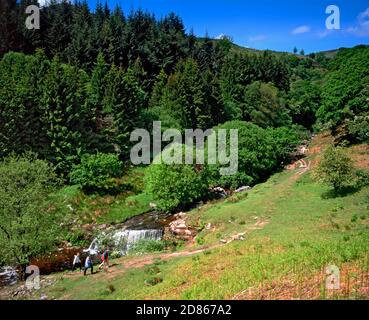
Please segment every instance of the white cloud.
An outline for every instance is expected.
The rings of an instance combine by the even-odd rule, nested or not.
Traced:
[[[311,27],[306,25],[303,25],[298,27],[291,31],[293,32],[290,32],[294,35],[296,35],[310,32],[311,31]]]
[[[41,5],[39,6],[44,6],[46,4],[47,0],[38,0],[38,3]]]
[[[249,38],[249,42],[254,42],[263,41],[267,39],[267,36],[263,34],[261,34],[259,35],[253,36]]]
[[[369,36],[369,9],[368,7],[365,11],[360,13],[357,18],[357,25],[352,27],[347,28],[345,31],[349,33],[353,34],[357,36]]]
[[[225,38],[226,36],[226,35],[222,33],[223,34],[219,34],[215,39],[220,40]]]

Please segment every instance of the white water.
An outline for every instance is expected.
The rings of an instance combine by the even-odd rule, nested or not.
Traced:
[[[12,285],[16,283],[18,279],[18,276],[16,271],[15,268],[11,267],[2,267],[4,268],[0,268],[0,286],[3,285]]]
[[[120,230],[113,233],[111,237],[114,243],[115,247],[113,250],[120,251],[121,254],[124,255],[132,248],[134,244],[143,239],[148,240],[161,240],[163,235],[163,230],[159,229],[150,229],[146,230]],[[98,238],[95,238],[92,242],[89,248],[84,251],[92,255],[96,255],[99,252],[101,244],[99,242]]]

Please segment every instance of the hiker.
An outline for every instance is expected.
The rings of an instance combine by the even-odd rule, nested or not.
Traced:
[[[78,252],[74,257],[73,263],[72,272],[76,269],[74,268],[79,268],[81,272],[82,270],[82,265],[80,257],[80,253]]]
[[[107,248],[103,253],[101,257],[102,262],[99,266],[99,270],[100,269],[103,267],[109,268],[109,252]]]
[[[90,255],[88,255],[85,261],[84,275],[86,276],[86,273],[89,268],[91,269],[91,274],[93,274],[93,263]]]

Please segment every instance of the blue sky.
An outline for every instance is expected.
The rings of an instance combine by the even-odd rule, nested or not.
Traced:
[[[112,9],[118,2],[127,14],[132,8],[142,8],[154,13],[157,17],[161,17],[169,12],[175,12],[181,16],[188,32],[192,27],[196,35],[201,36],[208,32],[209,36],[214,37],[224,34],[232,36],[236,44],[261,49],[269,49],[281,51],[292,51],[293,47],[303,48],[306,53],[343,47],[350,47],[360,44],[369,44],[369,0],[332,0],[328,1],[322,0],[257,0],[253,1],[247,0],[106,0]],[[337,5],[340,9],[341,30],[326,31],[325,22],[328,16],[325,12],[328,5]],[[95,6],[96,0],[88,0],[92,10]]]

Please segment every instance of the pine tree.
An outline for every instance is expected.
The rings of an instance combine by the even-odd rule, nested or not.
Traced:
[[[164,127],[171,125],[179,129],[202,128],[208,128],[211,123],[211,117],[209,107],[205,104],[204,89],[204,85],[199,68],[195,60],[191,59],[184,60],[177,65],[175,74],[169,77],[168,81],[159,104],[158,113],[160,119],[165,119]]]
[[[49,5],[43,9],[45,15],[43,27],[45,36],[44,42],[45,50],[48,56],[51,57],[58,55],[62,61],[67,61],[67,54],[66,49],[71,41],[71,28],[73,24],[73,5],[67,0],[62,0],[59,4],[59,2],[55,0],[51,0]]]
[[[93,116],[93,120],[98,122],[102,118],[104,111],[104,105],[106,90],[107,77],[109,70],[109,65],[105,61],[103,53],[99,53],[94,67],[92,71],[91,79],[89,83],[88,90],[90,109]]]
[[[167,74],[171,73],[179,60],[185,57],[186,43],[185,37],[184,26],[182,20],[178,16],[173,13],[171,13],[159,22],[158,29],[158,42],[156,52],[156,57],[157,65],[160,65],[160,68],[164,70]]]
[[[71,63],[87,70],[91,68],[93,59],[95,55],[94,49],[92,43],[91,27],[92,25],[91,17],[86,0],[85,2],[75,5],[73,12],[73,23],[71,27],[71,41],[66,49],[68,60]]]
[[[195,58],[198,63],[200,70],[204,72],[205,71],[209,69],[212,70],[213,64],[214,46],[213,42],[209,37],[207,33],[206,34],[204,40],[200,42],[198,42],[197,48],[195,54]]]
[[[107,110],[111,110],[113,116],[115,141],[123,158],[126,158],[128,155],[130,144],[129,138],[132,131],[140,125],[139,117],[144,99],[144,93],[140,87],[138,81],[135,77],[132,69],[128,69],[125,73],[120,67],[119,69],[114,64],[111,68],[107,77],[107,95],[106,100],[107,106]]]
[[[158,106],[159,103],[164,91],[166,85],[168,81],[168,77],[164,70],[162,69],[156,79],[155,84],[152,91],[151,97],[149,103],[149,107],[153,107]]]
[[[78,162],[80,156],[88,150],[87,139],[88,133],[85,131],[89,130],[86,124],[88,120],[88,113],[86,109],[87,91],[87,86],[88,78],[86,73],[77,68],[62,64],[56,56],[51,63],[49,74],[47,74],[43,84],[43,95],[41,99],[41,103],[44,111],[44,123],[50,143],[49,159],[55,164],[57,172],[62,175],[66,176],[74,163]]]
[[[221,123],[224,123],[227,117],[224,107],[221,91],[220,82],[218,78],[216,77],[209,70],[203,75],[204,97],[204,110],[209,110],[211,122],[207,124],[210,129],[211,126],[215,126]]]
[[[48,144],[41,118],[43,111],[40,107],[40,97],[43,93],[42,86],[45,74],[48,70],[48,62],[45,56],[42,52],[38,52],[32,56],[28,56],[18,53],[10,53],[6,54],[0,63],[0,155],[3,156],[12,152],[21,153],[27,150],[33,150],[41,155],[45,154]]]
[[[128,67],[127,54],[125,44],[125,18],[123,13],[120,7],[116,6],[110,18],[110,27],[112,35],[112,44],[114,59],[113,61],[115,65],[124,67]]]

